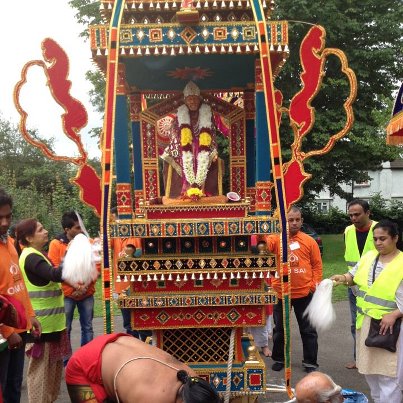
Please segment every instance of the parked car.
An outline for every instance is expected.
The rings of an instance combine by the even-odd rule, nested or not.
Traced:
[[[303,222],[301,229],[302,231],[312,237],[317,243],[319,247],[321,255],[323,255],[323,245],[321,237],[319,235],[313,227],[308,224],[304,223]]]

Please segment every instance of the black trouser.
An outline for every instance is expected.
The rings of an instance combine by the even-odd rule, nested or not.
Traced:
[[[303,317],[303,314],[310,302],[312,298],[311,292],[308,296],[300,298],[291,299],[291,306],[294,310],[298,324],[303,345],[303,366],[308,367],[318,367],[317,360],[318,349],[317,334],[316,330],[311,326],[307,317]],[[282,300],[279,299],[273,310],[274,327],[273,332],[273,345],[272,358],[274,361],[284,363],[284,332],[283,319]]]
[[[23,343],[21,347],[17,349],[5,349],[0,354],[0,386],[3,392],[3,398],[5,403],[20,403],[21,389],[23,380],[23,376],[25,352],[25,348],[27,333],[24,332],[20,333]]]

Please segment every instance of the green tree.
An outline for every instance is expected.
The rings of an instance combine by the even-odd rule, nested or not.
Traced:
[[[69,5],[77,11],[75,15],[77,21],[86,28],[81,32],[80,36],[87,40],[89,36],[88,25],[101,24],[102,20],[101,14],[99,8],[100,4],[99,1],[87,0],[70,0]],[[103,74],[98,70],[86,71],[86,78],[93,86],[89,93],[91,103],[98,112],[103,113],[104,109],[105,79]],[[91,128],[92,136],[100,138],[101,128]]]
[[[329,154],[306,161],[306,170],[314,176],[304,189],[307,196],[323,189],[324,184],[328,186],[331,192],[347,198],[340,185],[347,182],[366,180],[366,171],[378,168],[382,162],[395,159],[398,155],[398,148],[385,145],[385,127],[390,115],[394,90],[398,87],[398,81],[401,77],[403,61],[401,21],[403,20],[403,8],[400,0],[379,1],[375,0],[332,0],[311,2],[304,0],[282,0],[277,6],[273,18],[289,20],[290,56],[275,85],[282,90],[287,102],[298,91],[299,75],[301,71],[299,60],[299,44],[311,26],[296,21],[322,25],[326,30],[326,47],[341,48],[346,54],[350,66],[356,74],[358,85],[357,99],[353,105],[355,120],[353,128],[346,138],[339,142]],[[342,105],[347,95],[347,82],[339,72],[340,66],[334,57],[326,63],[326,75],[321,89],[313,104],[316,109],[316,120],[313,130],[304,144],[304,150],[317,149],[324,145],[329,136],[341,128],[343,117]],[[282,131],[283,147],[288,148],[292,140],[287,132]]]
[[[14,203],[13,214],[13,222],[26,218],[34,217],[41,221],[52,237],[61,231],[60,220],[62,213],[68,210],[75,210],[79,211],[88,230],[92,236],[97,235],[99,230],[99,220],[90,208],[83,205],[79,197],[78,188],[70,183],[70,178],[74,177],[77,167],[64,162],[58,162],[47,159],[40,151],[25,141],[20,134],[17,127],[0,117],[0,186],[12,195]],[[92,165],[99,168],[99,162],[92,161]],[[51,143],[47,142],[48,147],[52,147]]]
[[[65,186],[71,186],[68,179],[72,172],[70,167],[64,168],[66,164],[51,161],[45,158],[43,154],[36,148],[32,146],[23,138],[19,132],[18,127],[5,120],[0,115],[0,171],[11,171],[14,173],[17,187],[27,187],[33,182],[37,188],[46,193],[50,191],[54,180],[54,172],[61,172],[63,182]],[[53,142],[42,139],[35,133],[30,133],[33,137],[42,141],[52,150]]]
[[[101,24],[102,22],[102,17],[100,11],[100,1],[88,0],[70,0],[69,5],[77,11],[75,15],[76,18],[79,23],[86,27],[90,25]],[[84,38],[89,38],[89,33],[87,29],[86,29],[81,32],[80,36]]]

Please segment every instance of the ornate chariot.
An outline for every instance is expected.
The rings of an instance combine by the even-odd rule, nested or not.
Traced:
[[[100,179],[87,162],[85,154],[71,161],[80,167],[74,182],[82,189],[81,198],[100,214],[103,245],[103,280],[105,332],[113,332],[113,283],[126,281],[130,291],[117,299],[118,306],[132,309],[132,328],[152,330],[155,344],[191,366],[230,401],[253,401],[266,392],[267,377],[264,360],[260,356],[246,328],[265,324],[267,305],[275,303],[277,296],[265,282],[279,269],[283,279],[285,319],[289,328],[289,268],[287,248],[286,213],[290,205],[302,197],[304,182],[310,177],[304,170],[303,161],[308,157],[328,152],[337,140],[345,135],[353,121],[351,106],[356,92],[355,78],[341,50],[325,48],[325,30],[319,26],[312,26],[301,44],[301,89],[293,98],[288,108],[282,106],[282,93],[274,88],[274,82],[289,54],[288,22],[270,20],[275,1],[257,0],[149,1],[135,0],[101,0],[100,5],[104,24],[89,26],[92,58],[106,78],[105,113],[101,143],[102,155],[102,175]],[[202,196],[196,200],[166,196],[170,176],[164,178],[161,155],[171,140],[170,131],[177,109],[184,104],[183,89],[190,79],[198,83],[203,103],[210,106],[217,127],[216,136],[225,139],[226,146],[218,149],[220,168],[216,176],[219,197]],[[330,135],[328,143],[320,150],[302,152],[302,141],[314,125],[314,111],[310,103],[320,89],[326,58],[333,54],[341,60],[341,68],[350,84],[351,92],[344,105],[346,116],[345,126],[338,132]],[[142,254],[138,257],[120,258],[116,273],[111,264],[110,238],[137,237],[142,239]],[[49,84],[58,100],[68,110],[76,112],[80,105],[71,105],[69,96],[54,90],[65,84],[68,72],[54,74],[58,64],[47,67],[41,62],[48,71]],[[252,240],[268,234],[280,234],[282,247],[281,257],[258,253]],[[283,165],[279,132],[282,115],[288,115],[294,140],[289,161]],[[43,44],[45,61],[67,60],[61,48],[49,38]],[[285,379],[287,391],[291,397],[290,341],[287,336],[285,345],[286,361]],[[117,197],[118,221],[110,223],[111,199]],[[23,82],[17,83],[16,100]],[[68,136],[78,141],[77,131]],[[16,102],[24,121],[24,111]],[[22,133],[36,146],[28,133]],[[274,194],[276,209],[271,208]]]

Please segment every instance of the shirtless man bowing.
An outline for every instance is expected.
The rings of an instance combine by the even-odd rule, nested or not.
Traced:
[[[71,401],[72,403],[94,402],[179,403],[217,403],[221,401],[218,395],[204,379],[198,378],[193,370],[162,350],[144,343],[126,334],[121,333],[100,336],[78,350],[73,355],[66,368],[66,381]]]

